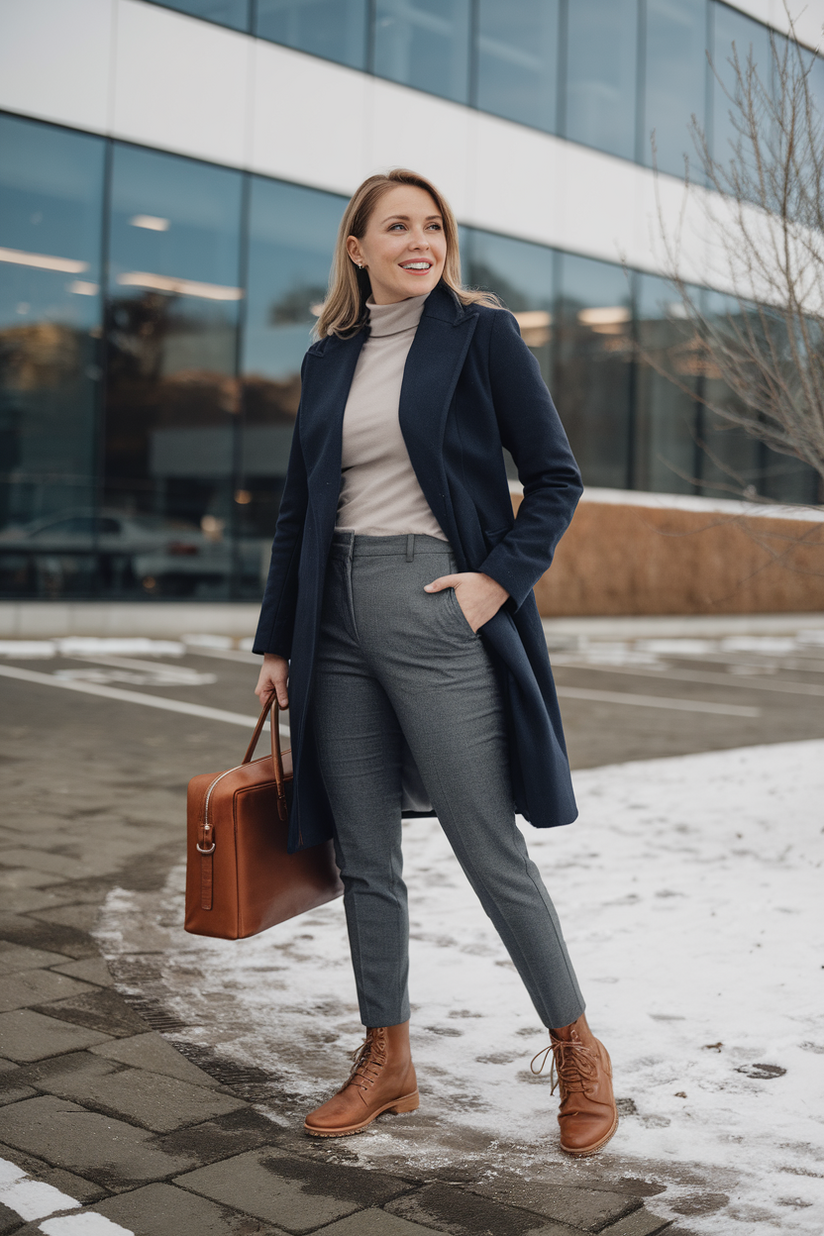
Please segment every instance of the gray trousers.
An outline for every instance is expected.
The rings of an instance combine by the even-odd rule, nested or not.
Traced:
[[[337,532],[334,537],[326,578],[321,629],[311,707],[323,779],[335,819],[337,858],[345,888],[344,901],[361,1016],[364,1026],[397,1025],[409,1019],[407,890],[402,877],[401,776],[404,738],[409,746],[438,819],[466,875],[514,962],[544,1025],[557,1029],[575,1020],[585,1009],[554,907],[515,821],[503,713],[494,672],[480,637],[472,631],[451,588],[435,594],[424,593],[424,585],[457,569],[448,543],[425,535],[372,537]]]

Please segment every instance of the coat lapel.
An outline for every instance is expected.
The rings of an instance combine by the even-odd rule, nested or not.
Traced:
[[[333,527],[340,486],[343,416],[354,372],[367,332],[363,330],[346,339],[330,336],[310,350],[311,361],[305,369],[301,401],[301,443],[305,458],[314,462],[315,482],[311,487],[312,497],[319,498],[323,509],[317,514],[328,517],[331,511]]]
[[[447,289],[440,285],[428,296],[406,363],[400,397],[399,416],[403,437],[419,483],[434,515],[453,544],[460,544],[447,481],[442,447],[448,409],[478,321],[478,314],[465,309]]]

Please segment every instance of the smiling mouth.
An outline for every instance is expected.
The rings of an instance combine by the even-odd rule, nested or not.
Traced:
[[[401,264],[401,268],[407,270],[414,272],[419,272],[423,273],[431,269],[433,263],[426,261],[415,261]]]

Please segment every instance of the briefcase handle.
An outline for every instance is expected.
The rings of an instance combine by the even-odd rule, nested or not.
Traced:
[[[271,712],[270,721],[272,759],[278,799],[278,813],[282,821],[286,821],[288,812],[279,725],[279,706],[275,694],[264,704],[242,763],[244,765],[251,762],[261,733],[267,717]]]

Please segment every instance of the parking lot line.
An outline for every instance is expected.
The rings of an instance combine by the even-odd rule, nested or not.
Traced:
[[[597,702],[612,703],[682,711],[708,713],[741,717],[757,717],[761,715],[761,710],[755,707],[732,705],[703,701],[679,699],[643,695],[632,693],[620,693],[564,686],[556,688],[559,697]]]
[[[702,683],[709,685],[721,685],[726,687],[765,690],[779,693],[824,696],[824,685],[772,678],[740,676],[731,673],[718,673],[707,671],[671,668],[665,669],[652,669],[640,666],[618,666],[605,663],[593,663],[581,661],[559,661],[555,663],[558,669],[593,670],[601,672]]]
[[[242,726],[247,729],[255,727],[258,716],[240,714],[203,705],[170,699],[84,681],[59,679],[47,674],[18,667],[0,666],[0,676],[57,688],[76,691],[99,697],[147,706],[188,715]],[[281,732],[288,736],[288,727],[281,725]]]

